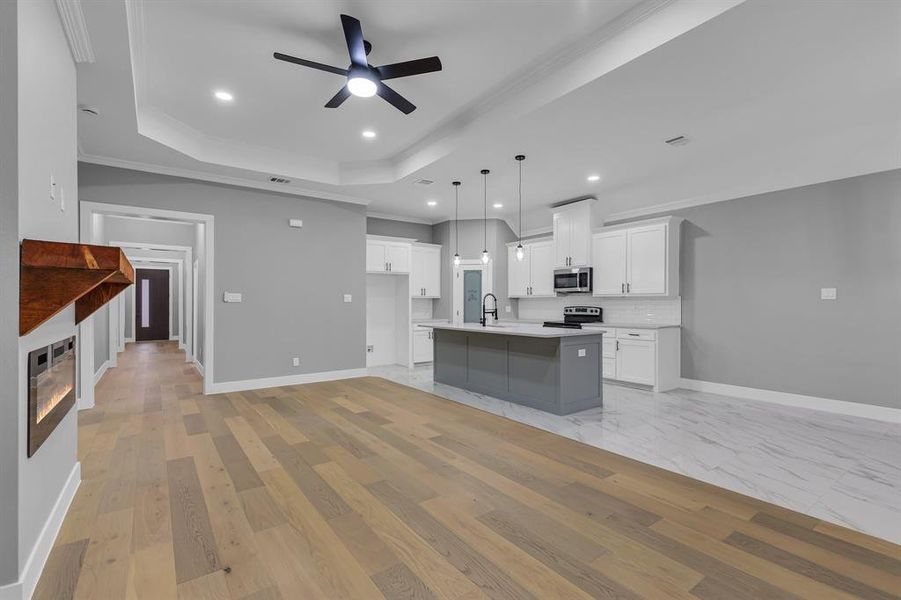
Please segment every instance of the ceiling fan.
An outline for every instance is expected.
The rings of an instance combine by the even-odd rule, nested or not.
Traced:
[[[299,58],[277,52],[273,54],[274,58],[280,60],[344,76],[348,82],[324,105],[328,108],[337,108],[351,95],[370,97],[377,94],[405,114],[410,114],[417,107],[382,82],[386,80],[439,71],[443,68],[440,59],[436,56],[390,64],[377,67],[368,64],[367,57],[372,47],[369,41],[364,40],[360,20],[342,13],[341,20],[351,62],[349,67],[345,69]]]

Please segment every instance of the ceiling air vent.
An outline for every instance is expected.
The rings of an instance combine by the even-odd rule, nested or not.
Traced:
[[[683,135],[679,135],[681,136],[674,137],[670,139],[665,140],[665,144],[672,146],[682,146],[687,145],[690,141],[690,139]]]
[[[426,186],[431,185],[435,182],[433,180],[423,179],[418,179],[413,182],[414,185],[419,185]]]
[[[269,178],[269,182],[283,184],[287,184],[291,182],[291,180],[283,177],[281,177],[273,176]]]

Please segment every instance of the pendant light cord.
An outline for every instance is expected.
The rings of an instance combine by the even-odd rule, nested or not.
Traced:
[[[521,248],[522,236],[522,163],[525,158],[525,155],[518,155],[514,158],[519,162],[519,237],[519,245]]]
[[[481,172],[483,176],[483,185],[484,213],[483,222],[484,244],[484,250],[487,251],[487,176],[490,171],[484,168]]]
[[[451,183],[454,185],[455,191],[455,255],[459,255],[459,187],[462,183],[459,181],[455,181]]]

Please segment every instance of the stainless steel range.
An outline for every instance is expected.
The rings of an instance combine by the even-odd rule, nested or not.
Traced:
[[[564,308],[564,321],[548,321],[544,322],[544,327],[554,327],[576,329],[581,329],[583,323],[598,323],[602,322],[602,308],[594,306],[569,306]]]

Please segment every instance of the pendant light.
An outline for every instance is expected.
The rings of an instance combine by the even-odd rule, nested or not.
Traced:
[[[455,253],[453,257],[453,263],[454,267],[459,267],[461,263],[461,258],[459,254],[459,187],[462,183],[459,181],[453,181],[452,184],[455,190],[455,221],[454,225],[455,229]]]
[[[523,261],[525,254],[524,248],[522,244],[522,162],[526,157],[523,155],[517,155],[513,158],[519,163],[519,242],[515,251],[515,256],[517,261]]]
[[[484,249],[481,258],[482,263],[487,265],[489,263],[490,257],[487,247],[487,175],[491,172],[487,169],[482,169],[481,173],[483,177],[484,214],[483,220],[484,240]]]

